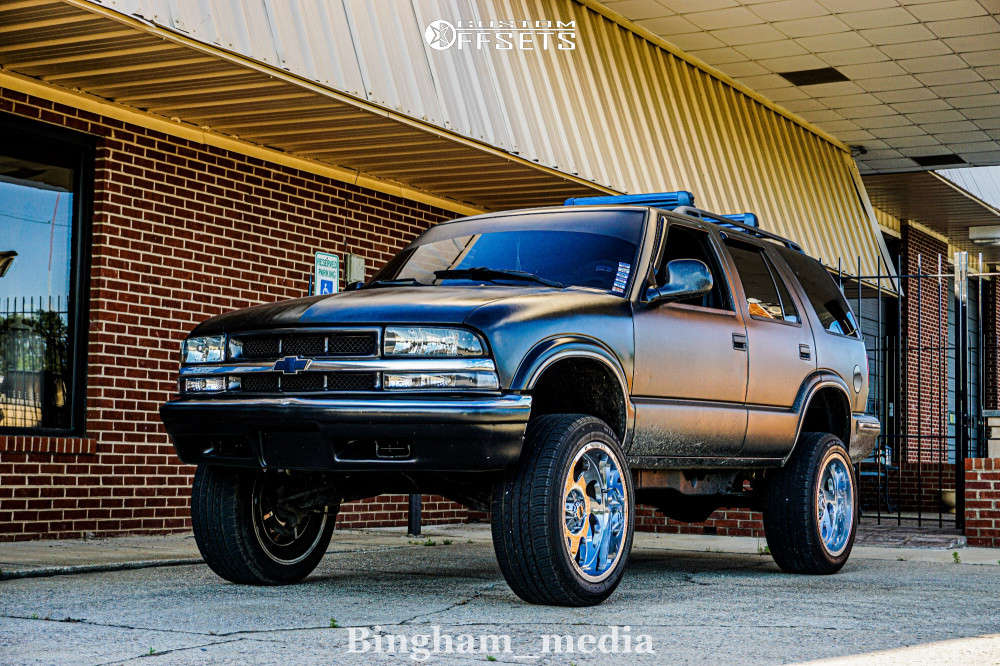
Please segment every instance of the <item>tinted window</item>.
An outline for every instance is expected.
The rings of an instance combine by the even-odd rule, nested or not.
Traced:
[[[712,248],[707,233],[693,228],[672,224],[668,230],[662,259],[658,265],[655,277],[657,286],[665,284],[668,279],[667,264],[676,259],[696,259],[705,263],[709,268],[713,276],[713,289],[705,295],[676,302],[680,303],[717,309],[732,310],[732,304],[725,276],[722,271],[715,252]]]
[[[816,261],[800,253],[781,249],[782,255],[802,286],[808,299],[815,310],[823,327],[829,332],[846,335],[856,335],[857,327],[855,318],[845,298],[830,274]]]
[[[761,248],[728,241],[727,247],[733,259],[743,285],[749,314],[757,318],[791,322],[799,322],[799,316],[784,286],[777,277],[774,270]]]
[[[423,285],[460,282],[483,282],[477,277],[439,276],[435,272],[479,268],[532,274],[560,284],[596,288],[618,295],[624,294],[636,261],[645,215],[639,211],[606,212],[575,211],[532,215],[518,215],[448,223],[431,229],[386,265],[373,280],[410,280]],[[492,275],[487,281],[532,286],[538,283]]]
[[[80,147],[18,125],[8,126],[0,122],[0,430],[16,429],[68,431],[74,429],[74,419],[83,396],[76,388],[75,376],[83,370],[77,367],[74,340],[77,334],[74,268],[81,259],[79,238],[80,180],[83,151]]]

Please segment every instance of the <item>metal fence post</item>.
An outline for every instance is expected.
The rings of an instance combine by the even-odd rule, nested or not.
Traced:
[[[421,532],[422,499],[420,493],[412,493],[409,495],[408,518],[408,536],[420,536]]]
[[[956,502],[955,525],[957,530],[964,533],[965,526],[964,515],[964,463],[969,442],[968,423],[969,418],[968,403],[968,351],[967,347],[968,337],[967,305],[968,301],[968,252],[956,252],[954,260],[955,330],[955,407],[956,414],[955,435],[955,476]]]

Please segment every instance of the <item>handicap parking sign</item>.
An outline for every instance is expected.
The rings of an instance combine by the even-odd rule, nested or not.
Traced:
[[[313,294],[320,294],[321,295],[337,293],[339,286],[339,256],[334,254],[323,252],[316,252],[314,265]]]

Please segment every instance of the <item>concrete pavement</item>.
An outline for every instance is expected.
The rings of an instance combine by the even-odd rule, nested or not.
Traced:
[[[827,577],[790,576],[779,572],[757,539],[639,534],[625,581],[606,604],[586,610],[525,605],[510,592],[496,568],[486,526],[429,527],[421,540],[409,539],[398,531],[336,532],[328,555],[306,583],[282,588],[251,588],[224,583],[201,564],[6,580],[0,583],[0,663],[111,663],[147,659],[154,663],[416,663],[467,663],[471,662],[546,663],[704,663],[726,661],[785,664],[826,658],[894,663],[996,663],[1000,658],[997,634],[1000,630],[1000,555],[997,551],[965,548],[958,551],[859,548],[841,574]],[[195,551],[189,534],[157,538],[162,559],[182,559]],[[2,568],[15,566],[14,547],[58,552],[63,546],[6,544],[0,546]],[[104,547],[110,564],[124,552],[137,552],[124,545]],[[951,552],[960,552],[961,563],[955,563]]]

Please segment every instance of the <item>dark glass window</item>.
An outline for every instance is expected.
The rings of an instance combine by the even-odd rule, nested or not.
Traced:
[[[727,247],[733,259],[745,292],[749,314],[756,318],[792,322],[799,322],[799,316],[787,290],[761,248],[727,240]]]
[[[88,147],[80,141],[63,141],[50,130],[0,117],[0,314],[0,431],[73,431],[78,425],[83,395],[77,381],[83,371],[78,366],[79,269],[81,260],[81,186]]]
[[[708,234],[703,231],[681,225],[671,224],[668,229],[663,255],[657,267],[655,278],[657,286],[662,285],[668,280],[667,269],[669,262],[678,259],[696,259],[705,263],[713,275],[713,289],[706,294],[677,302],[684,304],[724,310],[733,310],[732,301],[725,276],[721,269],[716,253],[711,246]]]
[[[407,281],[421,285],[463,282],[503,283],[508,286],[538,286],[538,281],[517,278],[517,274],[527,274],[566,286],[588,287],[624,296],[634,268],[645,216],[641,211],[601,212],[579,211],[503,216],[449,223],[432,228],[385,266],[372,282],[392,280]]]
[[[856,320],[843,294],[830,274],[816,261],[798,252],[780,249],[781,254],[802,286],[808,299],[815,310],[823,327],[829,332],[844,335],[857,336]]]

